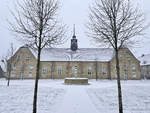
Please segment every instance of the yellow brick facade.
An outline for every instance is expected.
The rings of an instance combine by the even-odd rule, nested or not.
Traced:
[[[86,61],[41,61],[40,74],[40,78],[45,79],[62,79],[66,77],[86,77],[90,79],[95,79],[97,74],[99,79],[116,79],[115,64],[115,59],[114,57],[109,61],[106,62]],[[11,78],[14,79],[31,79],[35,78],[36,72],[36,59],[35,57],[30,50],[31,49],[25,48],[20,48],[14,55],[13,61],[12,64]],[[123,49],[119,51],[119,52],[121,79],[141,79],[140,68],[139,62],[129,50],[130,49]]]

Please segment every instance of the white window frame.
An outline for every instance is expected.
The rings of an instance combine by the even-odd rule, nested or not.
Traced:
[[[12,67],[12,69],[16,69],[16,64],[13,64]]]
[[[29,72],[28,76],[31,77],[32,77],[32,72]]]
[[[26,55],[26,59],[27,61],[30,60],[30,55]]]
[[[126,56],[126,57],[129,62],[131,60],[131,56],[129,55]]]
[[[88,74],[89,76],[92,75],[92,67],[90,65],[88,68]]]
[[[135,71],[136,71],[136,65],[132,65],[132,70]]]
[[[21,58],[21,55],[18,55],[17,58],[18,62]]]
[[[62,74],[62,66],[57,66],[57,73],[60,77]]]
[[[132,77],[135,78],[136,78],[136,72],[132,72]]]
[[[47,72],[47,69],[45,65],[42,69],[42,73],[44,76]]]
[[[106,66],[102,66],[102,74],[105,75],[107,74],[107,71]]]
[[[13,79],[16,75],[16,73],[15,72],[11,72],[11,76]]]
[[[72,74],[75,75],[76,75],[78,70],[76,65],[72,67]]]
[[[30,64],[29,67],[31,71],[34,67],[33,64]]]
[[[119,55],[119,59],[121,60],[122,59],[122,55],[120,53]]]
[[[123,66],[123,70],[126,71],[127,71],[127,65],[125,63]]]

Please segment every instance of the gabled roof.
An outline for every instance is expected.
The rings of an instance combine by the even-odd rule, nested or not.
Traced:
[[[76,51],[69,50],[71,49],[69,48],[45,48],[47,49],[43,49],[41,53],[41,61],[96,61],[107,62],[111,60],[114,55],[114,53],[113,49],[109,48],[80,48]],[[34,56],[37,58],[37,52],[34,51],[30,49]]]
[[[148,55],[143,55],[137,59],[141,60],[140,61],[140,65],[150,65],[150,54],[146,54]]]

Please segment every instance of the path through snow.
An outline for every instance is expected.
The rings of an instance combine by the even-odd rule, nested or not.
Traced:
[[[96,110],[95,106],[92,104],[90,99],[88,95],[87,94],[85,87],[77,86],[71,86],[73,87],[69,87],[67,90],[67,94],[66,92],[62,105],[59,110],[58,113],[99,113]]]

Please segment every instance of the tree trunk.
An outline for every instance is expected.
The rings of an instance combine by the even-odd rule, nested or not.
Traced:
[[[11,85],[10,84],[10,80],[11,70],[11,63],[9,64],[8,62],[8,77],[7,86]],[[10,62],[12,62],[11,59]]]
[[[96,74],[96,82],[98,79],[98,65],[96,60],[96,68],[95,66]]]
[[[11,71],[9,69],[8,76],[7,86],[9,86],[10,82],[10,77]]]
[[[37,111],[37,99],[38,85],[38,81],[40,73],[40,57],[41,51],[41,47],[39,47],[38,50],[38,57],[37,62],[36,75],[35,86],[34,90],[34,94],[33,107],[33,113],[36,113]]]
[[[123,109],[122,100],[122,93],[121,89],[120,76],[120,72],[119,61],[118,54],[118,50],[116,50],[116,58],[115,56],[116,60],[116,64],[117,76],[117,80],[118,90],[118,94],[119,108],[119,113],[123,113]]]

